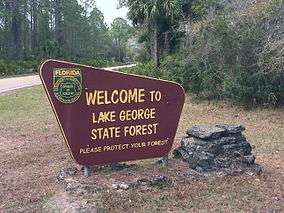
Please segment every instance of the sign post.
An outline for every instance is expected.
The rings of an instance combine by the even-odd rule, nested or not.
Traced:
[[[54,112],[67,146],[72,157],[78,164],[86,166],[93,165],[99,165],[136,160],[162,157],[167,156],[171,149],[175,136],[185,97],[183,88],[176,83],[147,77],[126,74],[119,72],[60,61],[52,60],[48,60],[43,63],[40,68],[40,76],[49,100]]]

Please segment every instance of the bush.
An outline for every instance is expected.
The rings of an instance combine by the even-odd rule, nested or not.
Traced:
[[[0,76],[2,77],[14,75],[19,75],[35,73],[37,72],[39,64],[40,64],[40,60],[8,60],[0,59]],[[96,67],[100,67],[115,66],[120,64],[103,58],[98,58],[96,59],[83,59],[71,60],[69,61],[74,61],[77,63],[83,64]]]
[[[74,60],[78,63],[91,66],[96,67],[102,67],[115,66],[120,64],[120,63],[112,61],[108,59],[104,58],[95,58],[93,59],[82,59]]]
[[[241,4],[227,5],[225,9],[206,19],[194,23],[192,27],[193,30],[189,40],[191,42],[182,53],[166,57],[161,61],[161,65],[159,69],[154,67],[154,63],[140,64],[136,67],[123,70],[127,72],[175,81],[183,85],[185,90],[195,94],[200,98],[217,99],[227,99],[248,105],[271,105],[284,104],[284,84],[283,55],[284,45],[282,37],[283,30],[280,26],[284,22],[283,5],[280,0],[268,0],[264,5],[253,4],[243,1],[237,1]]]
[[[135,67],[125,68],[120,69],[120,71],[131,74],[133,74],[152,77],[158,78],[162,78],[162,74],[160,69],[156,68],[153,62],[148,62],[150,63],[141,64],[137,64]]]
[[[283,41],[281,38],[282,31],[280,26],[283,21],[283,4],[278,0],[271,0],[261,4],[249,4],[248,2],[238,1],[241,4],[229,5],[224,10],[193,25],[194,30],[191,39],[192,43],[188,47],[186,55],[186,69],[188,73],[188,89],[202,97],[224,99],[228,99],[246,104],[256,104],[261,105],[272,104],[272,105],[284,103],[284,81],[283,58]]]
[[[11,75],[27,74],[36,72],[39,64],[37,60],[30,60],[26,61],[20,60],[6,60],[0,59],[0,75],[3,77]]]

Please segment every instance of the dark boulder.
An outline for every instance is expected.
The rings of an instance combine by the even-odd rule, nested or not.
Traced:
[[[174,157],[181,159],[189,164],[189,167],[199,172],[220,171],[230,175],[241,174],[248,172],[257,174],[261,173],[260,166],[255,163],[255,157],[252,153],[252,147],[246,139],[246,138],[242,133],[245,129],[243,126],[239,125],[218,124],[213,126],[195,126],[187,130],[187,136],[182,139],[180,147],[176,148],[173,152]]]

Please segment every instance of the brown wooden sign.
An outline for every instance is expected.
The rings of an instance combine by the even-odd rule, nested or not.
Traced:
[[[71,63],[53,60],[48,60],[41,65],[40,70],[40,76],[67,145],[71,155],[78,164],[85,165],[96,165],[127,161],[160,157],[167,155],[172,147],[183,105],[185,96],[183,88],[176,83],[145,77],[133,75]]]

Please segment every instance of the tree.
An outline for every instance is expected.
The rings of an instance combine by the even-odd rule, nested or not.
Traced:
[[[64,46],[63,29],[63,25],[62,8],[62,0],[54,0],[54,15],[55,23],[54,21],[55,27],[55,36],[56,40],[59,45],[59,46],[63,47]]]
[[[96,7],[94,7],[90,14],[88,18],[90,34],[90,42],[89,47],[91,47],[91,51],[93,55],[100,56],[104,56],[108,55],[111,44],[111,42],[110,38],[108,34],[108,29],[104,20],[104,17],[102,12]]]
[[[22,0],[20,1],[5,1],[6,11],[8,13],[7,16],[9,27],[7,35],[8,35],[7,40],[8,40],[10,45],[8,47],[8,56],[14,59],[18,59],[22,57],[23,48],[22,47],[22,34],[23,18],[24,20],[23,13],[23,5],[24,1]]]
[[[126,51],[126,47],[125,45],[127,41],[130,37],[132,29],[125,19],[121,18],[115,18],[111,25],[110,33],[114,43],[115,48],[117,51],[116,59],[121,62],[123,61],[123,56],[124,56]]]
[[[30,14],[31,18],[30,22],[31,34],[31,47],[32,51],[35,51],[38,46],[38,15],[39,2],[36,0],[30,0]]]
[[[81,4],[82,4],[84,9],[84,14],[86,18],[88,14],[88,12],[89,10],[95,7],[95,0],[80,0]]]
[[[153,53],[156,66],[159,67],[160,63],[160,57],[162,48],[161,45],[162,36],[166,31],[166,37],[168,32],[169,28],[175,20],[175,19],[181,15],[181,2],[178,0],[155,0],[151,1],[143,0],[129,0],[125,2],[129,8],[129,16],[135,25],[140,25],[145,27],[152,36],[153,40]],[[165,39],[169,39],[168,37]]]
[[[0,0],[0,59],[4,59],[8,61],[37,59],[48,58],[61,58],[75,60],[82,59],[92,59],[96,57],[111,58],[117,54],[111,51],[112,45],[112,40],[110,31],[105,23],[103,13],[95,6],[95,0],[4,0]],[[127,30],[130,27],[126,26]]]

